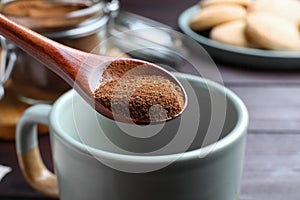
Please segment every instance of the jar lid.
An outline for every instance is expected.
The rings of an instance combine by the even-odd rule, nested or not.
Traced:
[[[48,37],[54,38],[69,37],[79,37],[85,34],[89,34],[96,31],[101,27],[105,25],[109,18],[105,12],[105,1],[101,0],[94,1],[92,0],[63,0],[65,1],[57,0],[52,1],[34,0],[16,0],[10,1],[1,4],[0,10],[3,14],[25,26]]]

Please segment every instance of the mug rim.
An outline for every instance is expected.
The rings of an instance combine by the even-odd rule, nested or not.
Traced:
[[[66,144],[83,153],[90,155],[95,155],[100,158],[129,163],[129,162],[136,163],[168,163],[175,160],[180,161],[190,160],[197,158],[201,158],[201,155],[208,151],[215,154],[230,146],[232,144],[245,134],[246,134],[248,126],[249,120],[249,115],[246,107],[242,100],[232,91],[226,87],[216,82],[194,75],[180,73],[187,81],[196,81],[202,84],[206,84],[223,93],[226,95],[227,99],[231,101],[237,111],[237,120],[235,124],[233,129],[224,137],[216,142],[215,142],[204,147],[180,153],[169,154],[163,155],[130,155],[106,151],[95,148],[82,143],[73,138],[68,134],[64,130],[57,119],[59,118],[59,110],[64,110],[64,105],[70,104],[70,101],[73,97],[74,89],[71,89],[56,100],[51,111],[49,119],[49,125],[54,131],[55,136],[57,136]],[[213,147],[211,146],[216,145]]]

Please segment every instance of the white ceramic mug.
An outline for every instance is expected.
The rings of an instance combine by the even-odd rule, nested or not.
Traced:
[[[177,74],[178,79],[183,82],[187,80],[183,85],[186,89],[189,100],[187,109],[182,116],[167,123],[162,127],[155,127],[156,134],[144,135],[143,130],[152,127],[137,127],[133,125],[119,124],[98,114],[88,105],[72,90],[68,92],[58,99],[53,106],[47,105],[36,105],[25,111],[17,126],[17,135],[16,140],[19,163],[25,178],[35,189],[53,197],[59,197],[63,200],[93,200],[97,199],[112,200],[151,200],[155,199],[168,200],[236,200],[239,194],[246,134],[248,123],[248,114],[245,105],[233,92],[214,82],[190,75]],[[49,125],[52,151],[55,170],[55,174],[48,171],[41,160],[39,152],[36,127],[38,123]]]

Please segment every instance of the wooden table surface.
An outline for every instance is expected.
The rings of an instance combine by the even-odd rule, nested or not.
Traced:
[[[300,99],[300,72],[294,71],[275,72],[271,71],[245,69],[243,66],[232,67],[221,63],[217,63],[223,77],[225,85],[237,93],[245,103],[250,113],[250,124],[248,133],[240,199],[243,200],[296,200],[300,198]],[[10,142],[0,141],[0,164],[11,166],[14,170],[4,178],[0,183],[0,199],[29,199],[46,200],[48,198],[36,192],[27,185],[20,173],[16,158],[14,142]],[[192,5],[197,3],[197,0],[186,0],[182,1],[168,0],[161,1],[157,0],[148,1],[130,0],[123,0],[121,9],[151,18],[166,24],[178,30],[177,19],[179,15],[183,10]],[[40,138],[40,144],[46,164],[51,167],[51,160],[49,143],[47,135]]]

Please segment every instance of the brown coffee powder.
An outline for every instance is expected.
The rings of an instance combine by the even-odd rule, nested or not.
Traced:
[[[78,11],[78,10],[87,8],[87,5],[83,4],[70,3],[56,2],[37,0],[21,0],[19,1],[14,1],[4,5],[2,9],[1,9],[4,14],[7,15],[23,17],[37,18],[52,17],[62,17],[67,14],[74,11]]]
[[[62,1],[55,1],[33,0],[20,0],[16,1],[10,1],[0,6],[1,13],[8,16],[12,19],[25,26],[36,31],[41,32],[52,32],[54,28],[64,30],[68,27],[77,26],[87,20],[91,17],[95,16],[102,11],[89,12],[87,11],[90,6],[83,1],[82,2]]]
[[[102,80],[103,84],[101,84],[99,88],[94,91],[94,98],[104,106],[112,111],[114,115],[130,118],[134,121],[142,122],[157,122],[172,118],[181,113],[184,106],[184,95],[179,85],[171,81],[167,78],[158,74],[158,71],[154,71],[146,66],[138,67],[138,65],[127,65],[121,62],[122,63],[113,63],[104,71]],[[118,67],[117,73],[114,68]],[[108,75],[112,72],[113,70],[113,75]]]

